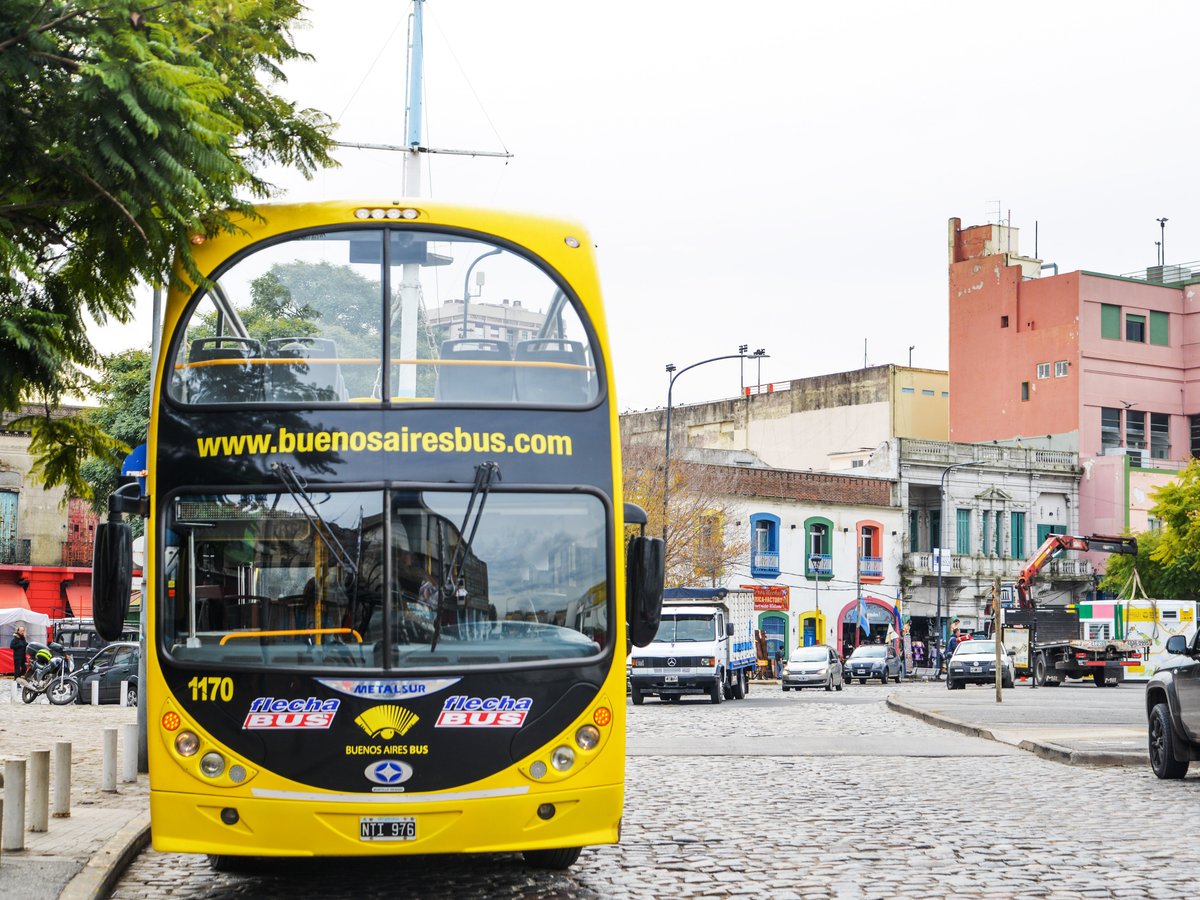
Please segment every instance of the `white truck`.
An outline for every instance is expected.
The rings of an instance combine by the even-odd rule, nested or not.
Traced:
[[[727,699],[742,699],[748,694],[750,677],[756,661],[753,637],[753,594],[749,590],[678,588],[664,590],[660,626],[654,640],[643,648],[633,648],[630,669],[630,694],[633,704],[641,706],[646,696],[656,696],[668,702],[678,702],[683,695],[706,694],[714,704]]]

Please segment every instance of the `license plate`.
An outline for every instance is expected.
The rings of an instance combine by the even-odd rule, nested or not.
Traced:
[[[665,683],[670,684],[678,684],[678,675],[666,675],[665,678]]]
[[[410,841],[416,839],[416,827],[415,818],[409,817],[360,817],[360,841]]]
[[[979,673],[982,671],[982,667],[974,666],[969,670],[973,673]]]

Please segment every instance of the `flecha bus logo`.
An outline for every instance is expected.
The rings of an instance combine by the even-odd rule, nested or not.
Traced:
[[[311,697],[291,700],[267,697],[253,699],[243,725],[243,730],[284,729],[329,729],[340,706],[340,700]]]
[[[528,697],[514,698],[507,696],[489,697],[452,696],[445,701],[435,727],[486,727],[517,728],[523,725],[532,707],[532,699]]]

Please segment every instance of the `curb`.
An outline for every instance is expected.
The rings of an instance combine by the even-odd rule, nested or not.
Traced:
[[[1047,741],[1023,740],[1016,747],[1044,759],[1068,765],[1090,767],[1124,767],[1148,765],[1148,756],[1139,752],[1083,750],[1077,750]],[[999,742],[991,730],[950,717],[920,709],[889,696],[885,702],[890,709],[938,727],[975,737]]]
[[[148,845],[150,837],[150,817],[147,811],[136,816],[118,831],[85,865],[70,881],[59,896],[59,900],[106,900],[117,880],[137,854]]]

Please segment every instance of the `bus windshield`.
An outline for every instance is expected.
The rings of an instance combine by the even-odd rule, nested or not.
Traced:
[[[378,491],[264,492],[177,496],[170,505],[167,526],[167,596],[163,623],[165,648],[176,660],[267,665],[399,669],[523,663],[596,656],[608,645],[611,626],[606,564],[605,509],[599,498],[586,494],[490,493],[482,505],[462,491]]]
[[[265,404],[276,405],[430,403],[589,405],[599,396],[594,347],[569,296],[543,268],[511,249],[471,236],[373,225],[303,234],[256,246],[211,276],[211,285],[189,306],[169,368],[168,393],[175,401],[188,405]]]

